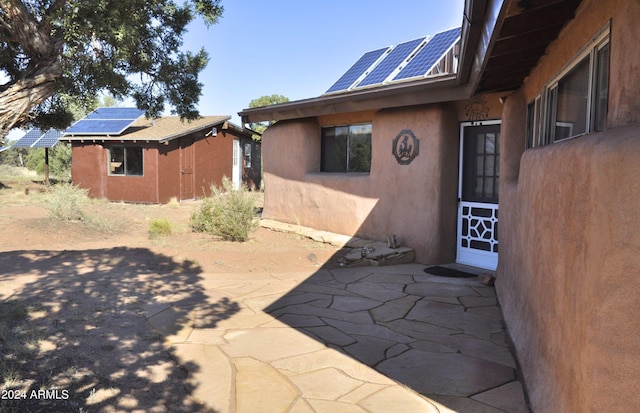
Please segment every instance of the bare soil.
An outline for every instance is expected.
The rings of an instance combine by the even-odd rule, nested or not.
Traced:
[[[141,205],[96,201],[85,206],[84,212],[93,222],[62,222],[49,217],[44,189],[41,185],[28,182],[1,182],[0,194],[0,412],[130,412],[206,412],[211,410],[191,397],[192,389],[186,380],[187,368],[181,366],[158,332],[151,329],[145,318],[145,306],[168,297],[182,297],[195,305],[206,300],[202,281],[221,273],[276,272],[294,272],[331,264],[337,248],[292,234],[258,228],[246,243],[225,242],[205,234],[191,232],[188,223],[190,215],[199,205],[198,200],[177,205]],[[172,235],[151,239],[147,232],[150,219],[167,218],[172,225]],[[217,317],[230,317],[236,310],[222,302],[217,304]]]

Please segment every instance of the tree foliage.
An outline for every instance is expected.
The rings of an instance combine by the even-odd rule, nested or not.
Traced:
[[[270,95],[265,95],[258,98],[252,100],[249,104],[249,108],[254,108],[273,105],[278,104],[289,102],[288,98],[282,95],[276,94]],[[274,121],[270,121],[268,122],[263,122],[251,123],[250,126],[251,129],[262,134],[266,128],[274,123]],[[260,140],[260,136],[254,135],[254,140]]]
[[[189,120],[199,116],[196,106],[203,88],[197,77],[209,61],[204,48],[197,52],[181,52],[182,38],[187,24],[199,15],[210,25],[217,22],[223,11],[220,0],[189,0],[183,3],[170,0],[0,0],[0,72],[9,79],[0,88],[0,137],[13,127],[28,123],[45,129],[50,127],[65,128],[72,122],[69,101],[86,108],[100,93],[106,91],[118,100],[131,95],[150,118],[158,116],[164,111],[165,103],[173,107],[173,113]]]
[[[49,150],[49,164],[50,174],[61,180],[69,181],[71,177],[71,167],[72,151],[70,143],[59,143]],[[25,160],[25,164],[28,169],[35,171],[41,175],[45,173],[45,152],[44,148],[29,148]]]

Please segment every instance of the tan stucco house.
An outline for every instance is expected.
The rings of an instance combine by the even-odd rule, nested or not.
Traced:
[[[454,50],[456,67],[446,73],[365,87],[351,87],[314,98],[240,112],[245,121],[278,120],[263,136],[265,196],[264,217],[347,234],[383,240],[391,234],[416,251],[416,261],[427,264],[457,261],[496,270],[496,287],[505,318],[522,370],[533,412],[630,412],[640,405],[640,271],[640,145],[640,3],[636,0],[576,0],[552,1],[466,0],[459,44]],[[339,139],[359,155],[338,162],[332,154]]]

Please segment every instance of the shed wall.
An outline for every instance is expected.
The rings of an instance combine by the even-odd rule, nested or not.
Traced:
[[[98,198],[106,198],[112,201],[120,201],[150,203],[158,203],[158,192],[157,187],[158,153],[154,144],[148,144],[138,143],[133,145],[143,148],[143,176],[121,176],[108,174],[107,165],[108,148],[112,146],[124,146],[120,143],[86,144],[74,142],[72,148],[72,182],[82,188],[88,189],[90,196]]]
[[[252,167],[243,168],[243,180],[248,184],[260,185],[260,146],[244,134],[226,130],[218,131],[217,136],[206,136],[208,129],[193,133],[183,138],[173,139],[166,144],[154,142],[147,143],[119,142],[91,143],[73,142],[72,183],[89,190],[89,196],[97,198],[104,198],[115,201],[150,203],[166,203],[173,197],[179,200],[193,197],[185,197],[181,191],[182,163],[181,143],[193,141],[193,175],[194,197],[209,195],[211,184],[221,186],[223,176],[232,177],[232,153],[233,139],[240,139],[242,143],[250,143],[252,147]],[[123,176],[109,175],[107,169],[108,147],[113,146],[132,146],[143,146],[144,168],[143,176]]]

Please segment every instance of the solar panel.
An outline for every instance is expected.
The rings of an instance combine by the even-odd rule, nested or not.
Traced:
[[[397,45],[357,86],[358,87],[374,85],[383,83],[402,63],[406,61],[421,44],[423,44],[426,38],[424,37]]]
[[[71,126],[63,133],[67,134],[88,135],[119,135],[125,130],[136,120],[145,113],[144,111],[134,108],[99,108]]]
[[[65,134],[94,135],[120,135],[134,121],[129,119],[121,120],[123,119],[109,120],[84,120],[84,119],[69,127],[65,132]]]
[[[360,78],[367,73],[370,68],[390,49],[387,47],[365,53],[353,66],[328,89],[325,93],[330,93],[340,91],[347,90]]]
[[[55,129],[51,129],[45,132],[38,128],[33,128],[26,133],[22,138],[15,142],[14,147],[22,147],[45,148],[52,148],[58,141],[58,139],[63,133]]]
[[[34,128],[29,131],[12,146],[17,147],[30,147],[44,135],[44,131],[38,128]]]
[[[421,76],[425,76],[443,56],[460,38],[461,28],[456,28],[436,34],[396,76],[393,80],[398,80]]]
[[[84,120],[104,120],[127,119],[137,119],[144,114],[145,111],[135,108],[104,107],[106,108],[99,108],[85,117]]]
[[[60,136],[62,136],[62,132],[55,129],[51,129],[45,133],[39,140],[34,143],[32,147],[37,148],[35,147],[44,148],[50,148],[54,147],[57,143]]]

